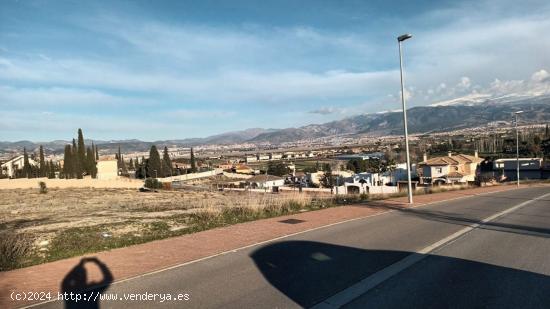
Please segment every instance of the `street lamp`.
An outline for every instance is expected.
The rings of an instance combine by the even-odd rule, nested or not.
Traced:
[[[517,185],[519,188],[520,182],[519,176],[520,174],[519,153],[519,140],[518,121],[518,115],[524,112],[522,111],[518,111],[514,113],[515,119],[516,140],[516,158],[517,162],[516,166],[517,178]]]
[[[413,37],[411,34],[403,34],[397,38],[399,47],[400,67],[401,93],[402,105],[403,112],[404,132],[405,137],[406,157],[407,170],[408,190],[408,203],[411,204],[413,203],[412,189],[411,174],[410,157],[409,153],[408,132],[407,126],[406,105],[404,84],[403,69],[402,44],[402,42]]]

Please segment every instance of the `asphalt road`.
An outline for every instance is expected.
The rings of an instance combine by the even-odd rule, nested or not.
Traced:
[[[269,308],[320,307],[383,308],[550,308],[550,187],[533,187],[522,189],[481,195],[404,210],[400,210],[313,231],[245,249],[168,270],[113,284],[101,293],[118,296],[118,300],[91,302],[67,303],[66,306],[116,308]],[[144,297],[146,294],[159,294],[156,301],[120,300],[132,294],[139,294],[133,297]],[[174,298],[179,294],[188,294],[189,300],[159,301],[160,297],[168,293]],[[60,301],[39,305],[43,308],[59,308],[65,305]]]

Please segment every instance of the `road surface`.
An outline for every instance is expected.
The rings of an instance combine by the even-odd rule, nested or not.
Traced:
[[[334,308],[340,307],[355,308],[550,308],[550,186],[526,188],[482,195],[437,203],[406,210],[397,210],[367,218],[327,227],[189,264],[113,284],[102,291],[102,297],[117,295],[118,300],[104,300],[93,302],[67,303],[68,308],[72,305],[109,308],[297,308],[301,307]],[[41,308],[61,308],[65,303],[58,301],[38,305]],[[186,294],[188,299],[159,301],[168,294],[173,298]],[[120,300],[127,297],[142,298],[148,297],[152,300]]]

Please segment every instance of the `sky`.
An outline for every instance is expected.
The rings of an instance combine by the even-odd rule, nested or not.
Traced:
[[[445,102],[459,98],[495,97],[513,94],[531,95],[550,94],[550,1],[523,1],[351,1],[236,1],[82,1],[2,0],[0,6],[0,141],[71,139],[81,127],[86,138],[107,140],[126,139],[156,140],[200,137],[249,128],[286,128],[326,122],[364,113],[374,113],[400,109],[399,59],[396,37],[404,33],[411,33],[413,38],[404,42],[405,94],[409,107]]]

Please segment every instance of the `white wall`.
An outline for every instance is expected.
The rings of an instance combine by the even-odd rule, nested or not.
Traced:
[[[118,178],[118,170],[117,161],[115,160],[106,160],[102,161],[98,161],[97,164],[97,179],[102,180],[114,180]]]
[[[159,181],[162,182],[183,181],[195,179],[209,177],[217,175],[224,174],[223,169],[222,169],[217,168],[211,171],[210,171],[195,173],[191,173],[183,175],[174,176],[162,178],[158,178]]]

